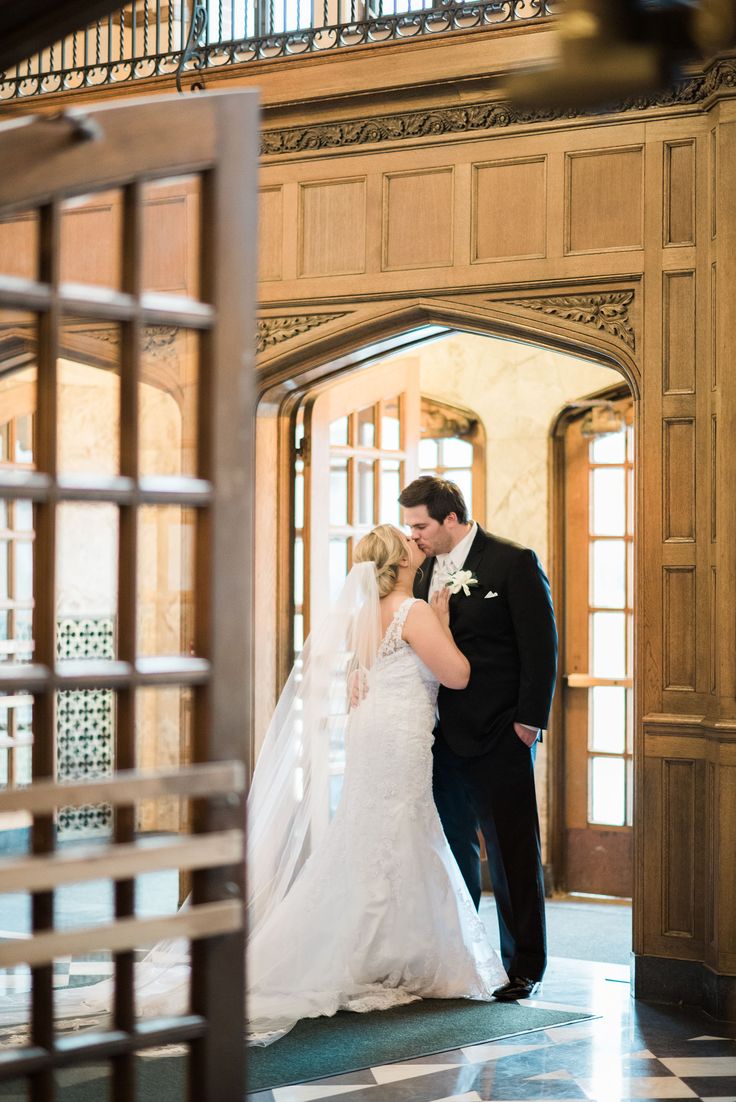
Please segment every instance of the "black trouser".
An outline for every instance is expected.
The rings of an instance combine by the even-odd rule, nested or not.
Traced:
[[[475,904],[479,906],[481,894],[479,827],[484,837],[498,916],[503,964],[508,974],[536,980],[542,977],[546,964],[544,892],[540,837],[533,772],[536,747],[529,750],[510,727],[501,733],[492,751],[482,756],[460,757],[448,747],[439,732],[435,731],[433,786],[435,800],[447,839]]]

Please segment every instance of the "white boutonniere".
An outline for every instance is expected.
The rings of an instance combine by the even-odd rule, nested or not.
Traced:
[[[457,570],[448,574],[445,586],[450,589],[451,595],[457,594],[462,590],[466,596],[470,596],[470,586],[478,586],[479,582],[471,570]]]

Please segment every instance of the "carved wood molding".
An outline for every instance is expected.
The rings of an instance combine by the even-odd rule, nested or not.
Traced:
[[[635,351],[635,333],[628,311],[634,300],[634,291],[621,291],[554,296],[509,300],[506,305],[537,311],[549,316],[557,317],[585,325],[591,325],[622,341],[630,350]]]
[[[271,155],[339,148],[445,134],[501,129],[516,124],[529,124],[579,118],[594,114],[583,110],[518,110],[503,102],[486,102],[460,107],[442,107],[409,111],[371,118],[267,130],[261,135],[261,154]],[[611,107],[609,114],[628,112],[642,112],[648,109],[700,105],[717,93],[736,93],[736,58],[716,61],[705,73],[678,81],[672,87],[652,96],[633,97]]]
[[[421,403],[422,435],[431,439],[458,437],[472,438],[478,425],[478,419],[471,414],[453,406],[422,396]]]
[[[346,315],[342,313],[277,316],[259,319],[257,325],[257,351],[259,355],[268,348],[300,335],[322,325]]]

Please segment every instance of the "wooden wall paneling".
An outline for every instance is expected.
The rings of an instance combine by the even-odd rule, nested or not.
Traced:
[[[695,212],[696,208],[696,145],[695,138],[675,141],[664,141],[663,242],[664,246],[694,245],[696,240]]]
[[[0,270],[3,274],[29,279],[35,278],[37,274],[38,240],[38,214],[34,212],[7,215],[0,219]]]
[[[456,270],[465,268],[472,262],[474,213],[473,208],[473,171],[471,163],[464,158],[458,158],[454,171],[453,202],[453,266]]]
[[[704,812],[706,797],[706,740],[700,733],[694,737],[696,717],[662,717],[645,718],[645,755],[643,766],[647,796],[645,804],[640,806],[643,871],[651,890],[645,893],[641,910],[642,945],[639,952],[676,956],[683,959],[698,959],[703,955],[706,917],[705,905],[707,862],[705,855],[707,830]]]
[[[711,169],[716,149],[715,208],[717,212],[717,238],[714,247],[718,265],[718,282],[716,292],[716,356],[721,367],[712,399],[711,413],[717,415],[715,505],[717,518],[717,539],[713,559],[717,567],[718,605],[723,614],[720,619],[718,649],[718,678],[720,707],[726,716],[733,716],[733,700],[736,695],[736,606],[736,515],[733,510],[734,484],[736,477],[736,454],[732,445],[736,434],[736,384],[732,370],[726,370],[733,356],[732,289],[736,280],[736,155],[736,120],[731,118],[718,124],[716,146],[711,148]]]
[[[714,752],[718,744],[712,743],[708,748],[709,753],[706,759],[706,782],[704,816],[707,830],[706,838],[707,842],[705,857],[706,883],[711,886],[711,891],[704,893],[706,897],[705,914],[705,936],[709,963],[713,964],[717,955],[717,927],[716,918],[718,907],[717,860],[718,848],[718,770]]]
[[[664,678],[663,691],[696,692],[696,567],[664,565],[663,570],[663,636]]]
[[[365,273],[367,216],[366,207],[366,176],[347,177],[299,183],[299,276],[324,276]]]
[[[261,187],[259,194],[259,281],[279,280],[282,278],[283,266],[283,185],[268,187]]]
[[[567,217],[566,250],[568,254],[642,248],[644,228],[644,158],[642,145],[625,148],[589,150],[570,152],[567,156]]]
[[[450,165],[413,172],[386,173],[384,177],[383,228],[383,270],[444,266],[453,264],[453,250],[454,168]]]
[[[662,832],[663,916],[662,932],[665,936],[695,938],[699,927],[702,938],[702,922],[698,922],[702,901],[702,893],[698,901],[695,891],[695,867],[702,853],[702,845],[697,845],[702,828],[702,817],[699,811],[703,800],[698,801],[699,789],[696,777],[697,762],[693,760],[662,759],[662,773],[664,828]]]
[[[663,519],[663,538],[665,542],[696,542],[696,451],[695,418],[687,416],[663,418],[662,427],[663,480],[662,485]]]
[[[710,323],[711,345],[710,349],[711,371],[711,389],[715,390],[718,384],[718,344],[717,340],[718,330],[718,304],[717,281],[717,261],[713,260],[710,267],[710,290],[711,312]]]
[[[711,238],[715,239],[717,235],[717,186],[718,164],[718,130],[715,125],[710,131],[709,154],[709,206],[711,214],[710,225]]]
[[[75,199],[64,204],[61,222],[61,244],[62,252],[61,281],[91,284],[119,289],[121,285],[121,234],[122,230],[121,197],[119,192],[108,192],[79,201]],[[171,248],[176,250],[180,242],[176,230],[171,236]]]
[[[381,222],[383,203],[384,180],[381,171],[367,172],[366,193],[367,228],[366,235],[366,272],[371,274],[375,277],[381,272],[383,261],[383,235]]]
[[[695,394],[696,352],[696,282],[695,271],[685,271],[664,271],[663,276],[663,393],[667,395],[674,394]]]
[[[717,863],[715,869],[715,881],[717,885],[717,902],[718,946],[717,965],[718,971],[730,974],[736,974],[736,924],[733,919],[736,914],[736,878],[732,872],[736,867],[736,743],[725,743],[720,746],[718,777],[718,799],[715,818],[717,833]]]
[[[300,193],[297,181],[289,178],[289,174],[284,173],[283,178],[282,201],[283,208],[282,271],[281,281],[266,281],[259,286],[259,296],[262,303],[273,292],[279,299],[283,283],[296,281],[298,277],[299,261],[299,209]]]
[[[567,158],[564,149],[550,148],[546,155],[546,231],[545,254],[548,261],[555,259],[559,263],[566,253],[566,186]]]
[[[157,248],[149,247],[144,250],[142,284],[144,288],[156,291],[176,292],[185,293],[189,282],[189,255],[195,237],[191,223],[190,197],[180,189],[155,187],[155,198],[149,197],[143,212],[144,236],[147,242],[160,241],[162,245]]]
[[[718,693],[718,652],[719,630],[718,585],[717,567],[711,563],[709,577],[708,609],[709,613],[709,646],[708,691],[713,697]]]
[[[472,192],[473,236],[471,258],[473,262],[540,257],[546,256],[546,171],[547,157],[541,156],[491,162],[473,165],[473,188]]]

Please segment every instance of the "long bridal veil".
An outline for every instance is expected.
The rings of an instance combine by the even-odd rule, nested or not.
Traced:
[[[322,626],[310,635],[291,672],[274,713],[258,758],[248,799],[247,894],[249,935],[254,936],[279,904],[324,833],[339,796],[339,782],[344,766],[347,731],[352,718],[351,697],[361,701],[362,714],[371,705],[365,693],[380,641],[379,594],[374,563],[363,563],[353,566],[338,599]]]
[[[293,667],[271,719],[257,761],[247,801],[247,919],[250,944],[265,927],[323,837],[338,804],[351,723],[369,722],[373,701],[368,688],[381,637],[379,594],[374,563],[355,564],[324,623],[311,633]],[[188,945],[178,940],[155,946],[136,967],[136,1007],[139,1018],[187,1012],[189,995]],[[109,1010],[113,982],[104,980],[97,984],[56,992],[56,1018],[82,1025]],[[297,1004],[290,1008],[287,1000],[276,1017],[249,1022],[246,1029],[256,1043],[268,1043],[286,1032],[302,1015]],[[28,1015],[28,994],[0,994],[0,1024],[22,1023]]]

